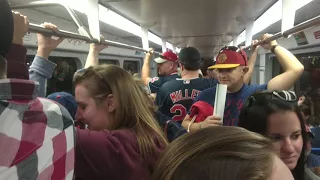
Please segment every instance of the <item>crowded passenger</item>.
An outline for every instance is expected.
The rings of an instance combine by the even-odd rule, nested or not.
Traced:
[[[214,65],[214,61],[212,59],[208,58],[203,58],[200,66],[201,73],[202,71],[203,78],[209,78],[216,79],[216,75],[215,71],[207,69],[210,67]]]
[[[278,45],[276,41],[272,41],[261,46],[265,49],[270,50],[277,57],[278,61],[284,70],[284,72],[270,80],[267,84],[259,85],[245,85],[244,80],[245,75],[248,71],[247,63],[247,57],[244,51],[232,46],[222,48],[217,57],[216,64],[210,68],[218,70],[218,80],[220,84],[227,84],[227,92],[226,103],[223,121],[220,117],[212,116],[213,109],[213,105],[215,101],[216,87],[202,91],[200,95],[195,100],[194,106],[200,106],[201,108],[192,108],[191,106],[190,114],[185,117],[182,124],[186,129],[190,125],[190,131],[192,131],[211,126],[219,125],[222,120],[224,125],[231,126],[236,126],[238,123],[238,117],[244,102],[249,96],[255,92],[265,90],[286,90],[291,88],[300,77],[304,69],[303,65],[299,61],[293,54],[284,48]],[[266,33],[262,38],[262,41],[272,36]],[[195,118],[195,123],[192,123],[192,118]],[[201,109],[201,111],[197,110]]]
[[[72,118],[66,109],[62,106],[44,98],[38,98],[39,83],[29,80],[28,75],[28,70],[26,65],[26,50],[23,46],[23,38],[28,30],[28,21],[26,17],[16,12],[12,13],[8,3],[2,0],[0,3],[0,71],[0,125],[0,179],[72,179],[74,172],[74,164],[75,160],[74,153],[74,130]],[[7,65],[10,66],[8,73],[8,77],[13,77],[16,79],[7,79]],[[18,71],[14,70],[13,64],[17,65]],[[8,51],[11,46],[11,52]],[[9,52],[10,55],[6,57]]]
[[[175,79],[179,77],[178,72],[178,56],[174,53],[171,51],[164,52],[161,56],[153,60],[157,63],[158,76],[151,78],[150,75],[150,61],[154,53],[153,48],[146,53],[146,54],[142,68],[141,77],[142,80],[145,86],[149,88],[150,93],[157,93],[160,87],[166,82]]]
[[[278,158],[271,141],[255,133],[250,132],[244,129],[236,127],[210,127],[183,136],[170,144],[160,158],[156,166],[152,179],[157,180],[193,180],[197,179],[206,180],[265,180],[269,179],[276,180],[293,180],[292,174],[282,161]]]
[[[187,114],[187,112],[190,108],[194,99],[200,94],[200,92],[211,87],[215,87],[218,82],[215,78],[199,78],[199,71],[201,67],[202,62],[199,51],[195,48],[191,47],[188,47],[181,50],[179,54],[179,66],[181,70],[181,77],[174,80],[169,81],[163,84],[159,90],[156,97],[156,103],[159,107],[160,112],[172,118],[172,119],[181,123]],[[253,71],[255,62],[257,57],[253,55],[250,61],[248,73],[244,77],[244,82],[247,83],[249,82]],[[254,54],[258,52],[258,48],[254,48]]]
[[[89,130],[77,130],[77,136],[75,174],[75,179],[102,179],[107,177],[109,179],[148,179],[154,169],[154,165],[160,153],[167,146],[167,141],[155,119],[151,110],[145,103],[145,96],[130,74],[122,68],[112,65],[102,65],[98,66],[93,66],[85,69],[82,75],[78,75],[75,79],[75,94],[78,105],[78,109],[85,123],[89,125]]]
[[[305,122],[297,103],[298,100],[294,92],[286,91],[273,91],[267,92],[256,93],[248,98],[248,99],[240,113],[238,125],[250,131],[261,134],[273,140],[273,144],[277,151],[281,160],[284,162],[291,171],[295,179],[304,180],[309,180],[320,179],[319,177],[312,173],[309,169],[305,167],[307,140],[308,142]]]

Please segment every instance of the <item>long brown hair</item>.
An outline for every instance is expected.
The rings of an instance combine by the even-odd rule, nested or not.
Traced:
[[[172,142],[160,158],[153,175],[153,180],[178,180],[182,179],[187,180],[199,179],[203,180],[216,179],[241,180],[264,180],[269,178],[272,174],[276,155],[273,148],[272,142],[268,139],[260,135],[238,127],[209,127],[183,136]]]
[[[134,131],[137,137],[138,145],[142,157],[146,158],[156,152],[157,146],[158,143],[164,147],[168,144],[162,131],[157,122],[153,117],[153,113],[147,105],[145,101],[145,97],[143,93],[135,82],[132,76],[126,70],[114,65],[98,65],[100,66],[90,67],[83,72],[75,76],[75,85],[83,85],[88,89],[90,96],[94,98],[98,105],[105,97],[112,93],[115,98],[116,104],[116,109],[112,114],[112,119],[108,128],[109,130],[130,129]],[[158,142],[155,143],[156,138]]]

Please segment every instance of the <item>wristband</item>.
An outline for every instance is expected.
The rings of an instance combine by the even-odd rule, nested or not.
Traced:
[[[275,53],[275,48],[279,45],[273,45],[271,49],[271,51],[274,55]]]

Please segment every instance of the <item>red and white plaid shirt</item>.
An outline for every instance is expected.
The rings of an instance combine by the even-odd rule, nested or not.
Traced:
[[[29,80],[11,79],[2,79],[0,82],[0,179],[11,180],[25,179],[28,180],[47,180],[51,179],[56,180],[72,179],[74,170],[74,145],[75,141],[73,120],[65,108],[49,100],[42,98],[37,98],[38,83]]]

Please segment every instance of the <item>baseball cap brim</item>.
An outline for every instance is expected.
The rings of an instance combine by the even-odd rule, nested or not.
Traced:
[[[240,66],[240,64],[218,64],[208,67],[208,69],[224,69],[231,68],[235,68]]]
[[[167,60],[160,57],[157,58],[153,60],[158,64],[160,64],[166,62]]]

